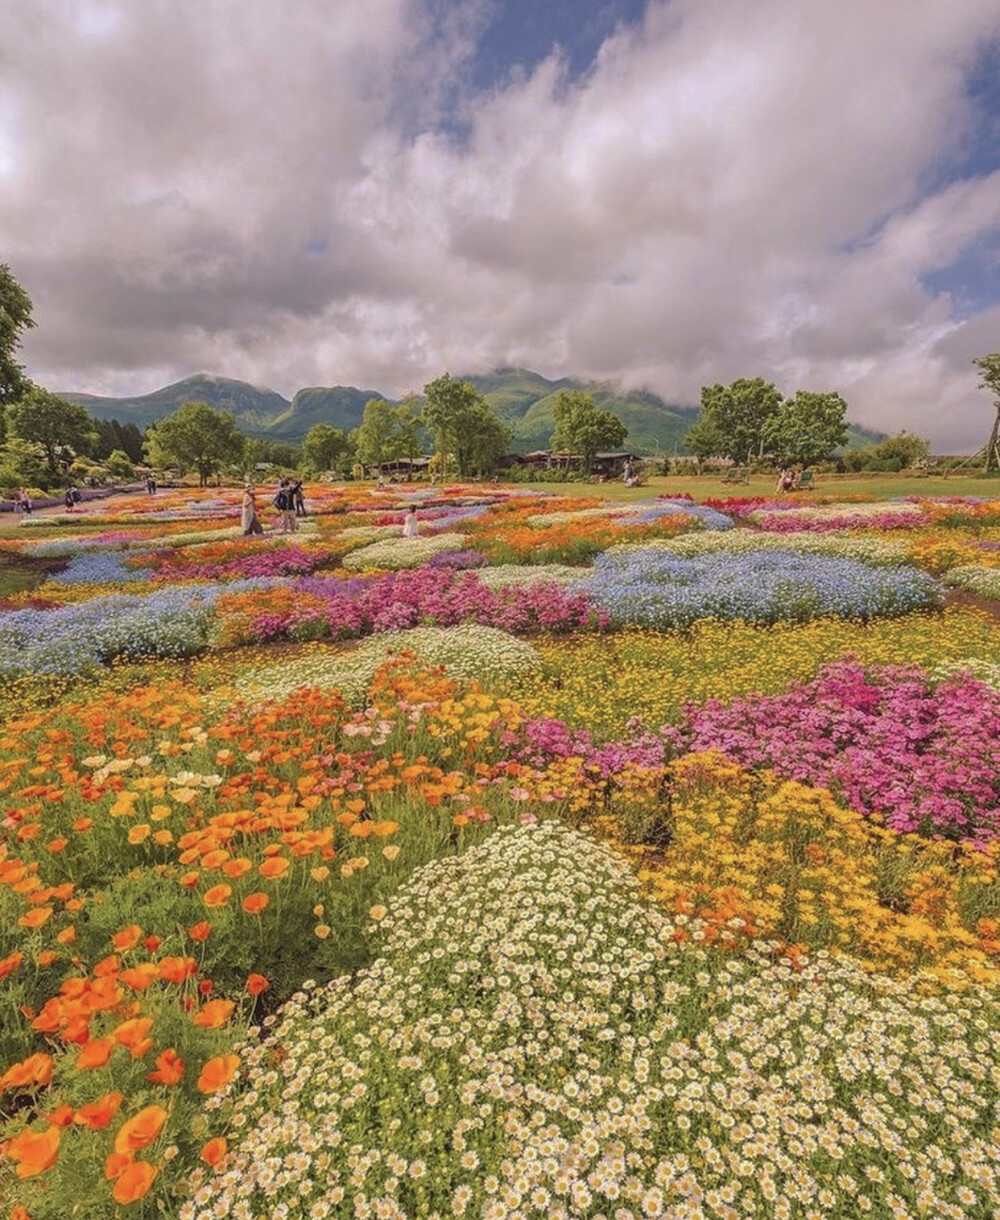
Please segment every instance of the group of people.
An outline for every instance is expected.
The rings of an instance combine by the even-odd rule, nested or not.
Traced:
[[[298,528],[298,518],[307,516],[302,482],[282,478],[271,503],[279,514],[275,529],[281,533],[295,533]],[[242,529],[245,536],[263,533],[263,528],[257,513],[254,489],[252,484],[248,484],[245,489],[242,505],[241,520]]]
[[[799,479],[799,472],[787,463],[783,462],[779,465],[778,478],[775,490],[777,494],[793,491],[797,488]]]
[[[82,494],[76,486],[71,486],[66,489],[64,496],[64,505],[67,512],[73,512],[82,499]]]

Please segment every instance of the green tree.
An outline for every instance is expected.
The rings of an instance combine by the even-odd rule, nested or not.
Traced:
[[[723,439],[713,418],[703,411],[697,420],[687,432],[684,438],[685,448],[702,462],[723,455],[724,449]]]
[[[347,436],[343,431],[327,424],[317,424],[310,428],[303,441],[302,447],[303,463],[309,472],[315,474],[335,469],[339,460],[347,454],[350,448]]]
[[[120,449],[116,449],[104,460],[104,465],[110,474],[119,479],[128,480],[134,478],[135,472],[131,461],[126,453]]]
[[[726,387],[720,384],[703,387],[701,393],[702,416],[708,418],[718,435],[722,455],[739,464],[743,464],[764,453],[768,428],[780,409],[782,397],[774,385],[760,378],[748,379],[743,378]]]
[[[981,374],[980,388],[990,390],[994,395],[994,403],[996,410],[985,452],[985,463],[984,468],[987,473],[1000,469],[1000,353],[995,353],[976,358],[973,362]]]
[[[357,434],[357,443],[356,448],[358,460],[368,467],[376,466],[396,456],[394,448],[397,430],[395,410],[391,402],[385,399],[370,399],[365,405],[362,422]]]
[[[421,406],[417,396],[408,393],[394,411],[395,423],[395,456],[412,460],[422,453],[423,447],[421,435],[422,431]]]
[[[557,395],[553,411],[556,426],[550,442],[554,450],[582,454],[585,472],[589,475],[596,454],[602,450],[616,450],[625,440],[629,431],[624,423],[610,411],[597,408],[590,394],[580,390],[562,391]]]
[[[54,478],[57,473],[59,460],[70,461],[79,453],[87,453],[96,440],[96,431],[93,420],[82,406],[71,403],[40,387],[31,384],[18,400],[8,405],[6,412],[8,429],[13,436],[40,446],[44,453],[50,475]]]
[[[230,413],[216,410],[204,402],[188,401],[172,414],[151,427],[147,433],[146,449],[148,458],[152,465],[175,467],[185,472],[192,470],[198,472],[200,485],[205,486],[210,476],[219,473],[225,466],[240,463],[244,450],[245,439],[237,430],[234,418]]]
[[[22,397],[28,385],[23,375],[22,366],[15,362],[14,355],[20,345],[22,333],[35,325],[32,318],[32,302],[27,293],[14,278],[7,264],[0,264],[0,409],[7,403],[15,401]]]
[[[929,456],[930,446],[927,440],[904,431],[888,437],[875,446],[871,451],[870,468],[878,470],[890,470],[897,471],[910,468],[925,460]]]
[[[24,487],[47,489],[50,482],[46,465],[36,444],[12,436],[0,449],[0,489],[11,491]]]
[[[493,466],[510,443],[511,432],[472,383],[458,380],[446,373],[424,386],[425,402],[422,415],[424,424],[432,434],[437,452],[441,454],[444,462],[453,456],[460,476],[464,477],[476,470],[486,470]]]
[[[838,392],[824,393],[800,390],[793,397],[782,402],[777,413],[766,425],[764,439],[768,451],[773,455],[801,465],[811,465],[827,457],[836,449],[846,443],[849,434],[846,422],[847,404]]]

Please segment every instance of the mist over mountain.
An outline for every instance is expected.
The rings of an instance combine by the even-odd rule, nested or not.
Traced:
[[[130,397],[104,397],[73,391],[60,393],[62,397],[84,406],[95,418],[132,422],[143,428],[172,413],[186,401],[201,401],[232,414],[241,430],[252,437],[298,443],[315,424],[324,423],[347,431],[361,424],[366,401],[386,398],[378,391],[346,386],[302,388],[289,400],[273,390],[238,380],[199,373],[145,395]],[[624,390],[611,384],[571,378],[551,380],[524,368],[499,368],[490,373],[467,376],[514,432],[513,450],[523,452],[547,448],[554,426],[553,408],[560,390],[579,389],[589,393],[598,407],[614,412],[628,427],[627,447],[644,453],[684,454],[683,437],[700,414],[697,405],[669,404],[649,390]],[[885,435],[852,424],[849,445],[863,447],[876,443]]]

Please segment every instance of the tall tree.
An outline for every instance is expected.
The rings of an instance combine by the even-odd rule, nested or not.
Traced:
[[[748,379],[744,378],[725,386],[718,384],[702,387],[701,398],[702,414],[719,435],[722,455],[741,465],[765,452],[767,429],[777,415],[783,398],[774,385],[759,378]]]
[[[376,466],[395,457],[396,422],[395,409],[387,399],[369,399],[365,406],[362,422],[357,434],[357,456],[359,461],[366,466]]]
[[[188,401],[171,415],[150,427],[147,433],[147,454],[151,463],[158,466],[173,466],[185,471],[195,470],[198,474],[201,487],[205,486],[210,476],[221,471],[225,466],[239,462],[243,454],[244,438],[237,430],[234,418],[230,413],[216,410],[204,402]]]
[[[701,415],[686,433],[684,439],[685,448],[697,457],[700,462],[713,458],[723,456],[725,446],[722,436],[715,422],[708,413],[702,411]]]
[[[996,409],[989,438],[985,450],[985,463],[984,468],[987,473],[1000,469],[1000,353],[993,353],[975,359],[973,363],[979,370],[982,378],[980,388],[990,390],[994,395],[994,404]]]
[[[21,398],[27,387],[22,368],[14,359],[14,355],[20,345],[22,333],[35,325],[32,316],[32,302],[27,293],[15,279],[7,264],[0,264],[0,407]]]
[[[628,430],[624,423],[611,412],[596,407],[590,394],[577,390],[568,391],[562,390],[557,396],[554,406],[555,429],[550,442],[554,450],[566,450],[583,455],[584,469],[589,475],[596,454],[602,450],[613,450],[619,447],[627,437]]]
[[[41,446],[51,475],[57,474],[57,463],[61,460],[71,460],[76,454],[89,452],[96,439],[96,430],[90,416],[82,406],[71,403],[40,387],[30,384],[23,394],[6,408],[8,429],[14,436]]]
[[[510,431],[472,383],[458,380],[446,373],[424,386],[425,401],[423,412],[423,422],[433,436],[436,449],[446,462],[453,455],[461,476],[467,476],[475,470],[489,469],[499,459],[510,440]]]
[[[832,451],[845,444],[849,435],[846,420],[847,404],[838,392],[823,393],[799,390],[793,397],[782,402],[776,415],[771,418],[765,428],[765,446],[772,455],[803,465],[811,465],[829,456]]]
[[[343,431],[328,424],[321,423],[310,428],[302,443],[303,462],[310,473],[319,473],[334,469],[338,460],[346,455],[349,450],[348,438]]]

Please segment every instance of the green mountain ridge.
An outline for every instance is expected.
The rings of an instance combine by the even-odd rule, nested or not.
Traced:
[[[263,439],[299,443],[314,424],[323,423],[346,430],[360,426],[366,401],[387,398],[381,392],[346,386],[302,388],[290,400],[275,391],[239,380],[200,373],[138,397],[106,397],[71,391],[60,396],[83,406],[97,419],[115,419],[145,427],[172,413],[186,401],[201,401],[232,414],[243,433]],[[581,389],[591,394],[597,406],[618,415],[629,429],[626,445],[637,452],[684,455],[683,437],[700,414],[698,406],[669,404],[650,390],[625,390],[612,384],[572,378],[549,379],[528,369],[500,368],[486,374],[472,374],[464,378],[476,386],[514,433],[512,449],[521,452],[547,448],[554,427],[553,408],[560,389]],[[865,447],[878,442],[885,435],[851,424],[850,446]]]

